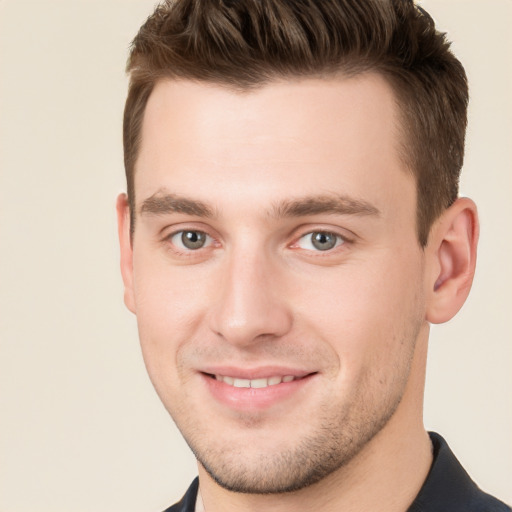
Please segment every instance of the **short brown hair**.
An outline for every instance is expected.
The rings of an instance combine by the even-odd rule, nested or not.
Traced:
[[[135,221],[134,171],[140,143],[142,122],[146,104],[156,82],[164,78],[183,79],[215,83],[237,90],[249,90],[279,78],[330,77],[342,73],[349,76],[370,71],[380,73],[392,85],[399,108],[402,134],[402,157],[415,176],[417,184],[417,226],[419,243],[425,247],[432,222],[457,198],[459,176],[463,161],[468,99],[467,79],[463,67],[450,50],[450,44],[443,33],[438,32],[431,17],[411,0],[166,0],[158,6],[141,28],[133,42],[127,66],[130,82],[124,117],[124,156],[132,229]]]

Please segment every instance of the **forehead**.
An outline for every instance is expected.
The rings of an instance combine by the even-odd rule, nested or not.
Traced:
[[[241,195],[246,190],[249,200],[270,201],[282,199],[283,194],[340,193],[384,202],[399,198],[402,193],[395,185],[401,180],[409,183],[412,179],[399,157],[399,128],[396,102],[391,88],[383,78],[375,74],[365,74],[357,77],[274,82],[254,90],[239,93],[222,86],[184,81],[162,81],[157,84],[148,101],[143,122],[141,147],[136,166],[135,187],[138,203],[161,189],[167,190],[212,201],[212,196],[221,201],[224,187],[228,187],[231,194],[238,188]]]

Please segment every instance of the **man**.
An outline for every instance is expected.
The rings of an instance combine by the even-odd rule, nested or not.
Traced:
[[[421,418],[429,324],[445,322],[456,314],[468,295],[474,273],[479,223],[473,201],[456,197],[463,158],[468,93],[464,70],[426,12],[407,0],[334,0],[323,2],[308,0],[180,0],[160,5],[135,37],[128,65],[131,82],[125,110],[124,139],[128,194],[119,196],[117,204],[126,305],[137,317],[144,359],[155,389],[197,458],[199,477],[172,511],[316,510],[389,511],[505,511],[511,508],[477,489],[440,436],[426,433]]]

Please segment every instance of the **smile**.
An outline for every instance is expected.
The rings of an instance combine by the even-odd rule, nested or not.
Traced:
[[[283,383],[287,383],[297,379],[296,377],[290,375],[282,376],[273,376],[268,378],[246,379],[231,377],[232,376],[213,375],[216,380],[237,388],[265,388],[269,386],[274,386]]]
[[[309,372],[301,370],[295,370],[288,368],[263,368],[248,370],[224,367],[200,372],[210,394],[216,401],[232,410],[236,410],[240,412],[252,412],[265,410],[276,404],[291,400],[295,395],[299,401],[304,395],[303,390],[312,385],[317,379],[318,372]]]

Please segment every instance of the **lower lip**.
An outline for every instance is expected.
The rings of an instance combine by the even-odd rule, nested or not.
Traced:
[[[229,385],[210,376],[205,374],[201,374],[210,392],[217,401],[224,405],[236,410],[261,410],[283,402],[291,397],[300,393],[313,379],[316,374],[311,374],[296,380],[289,382],[268,386],[264,388],[239,388]]]

